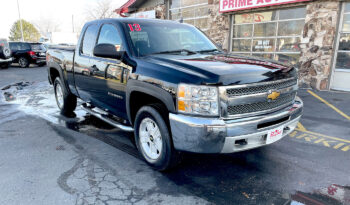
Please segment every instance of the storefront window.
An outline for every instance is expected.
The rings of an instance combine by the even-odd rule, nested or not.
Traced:
[[[277,60],[283,62],[289,62],[293,64],[298,64],[300,56],[300,40],[305,22],[306,11],[305,6],[301,8],[296,8],[263,12],[249,13],[234,15],[232,38],[232,45],[231,52],[247,55],[252,55]]]
[[[202,30],[207,30],[208,28],[209,11],[208,8],[208,0],[171,0],[170,7],[170,18],[177,21],[182,19],[185,23],[188,23],[193,25],[201,29]]]
[[[344,7],[343,21],[340,33],[338,50],[337,54],[336,63],[336,69],[341,69],[350,70],[350,3],[346,3],[345,2]]]

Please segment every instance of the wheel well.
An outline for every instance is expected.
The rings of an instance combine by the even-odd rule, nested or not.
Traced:
[[[57,69],[53,68],[50,68],[50,79],[52,83],[53,84],[57,76],[58,78],[59,75],[59,71],[58,73]]]
[[[168,124],[168,111],[166,106],[162,101],[155,97],[151,96],[151,95],[136,91],[135,91],[130,94],[129,104],[130,108],[130,111],[131,123],[134,124],[134,121],[137,113],[139,109],[143,106],[153,104],[160,104],[163,109],[161,109],[165,112],[161,113],[160,113],[163,117],[167,124]]]

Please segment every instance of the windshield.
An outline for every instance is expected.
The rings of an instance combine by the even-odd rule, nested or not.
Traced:
[[[126,23],[125,25],[132,42],[132,46],[135,52],[139,56],[143,56],[153,54],[165,53],[169,53],[172,51],[184,51],[193,54],[193,52],[197,52],[207,50],[213,50],[217,49],[215,45],[199,30],[192,26],[184,24],[170,23],[158,23],[158,24],[146,22],[146,23],[135,24],[133,23]]]

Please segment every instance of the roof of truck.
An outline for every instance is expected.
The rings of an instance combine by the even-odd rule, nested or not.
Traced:
[[[122,23],[133,22],[133,23],[138,22],[143,22],[154,23],[158,24],[161,23],[165,23],[170,24],[168,23],[178,24],[182,24],[176,21],[168,20],[157,19],[153,19],[135,18],[108,18],[106,19],[101,19],[88,22],[86,23],[92,23],[109,22],[118,22]]]

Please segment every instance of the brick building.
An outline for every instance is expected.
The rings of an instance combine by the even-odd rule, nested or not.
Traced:
[[[336,0],[130,0],[115,11],[124,16],[128,16],[177,20],[182,20],[186,23],[193,24],[202,30],[211,38],[229,52],[246,55],[250,55],[290,62],[296,65],[299,69],[301,84],[322,90],[339,90],[350,91],[350,1]]]

